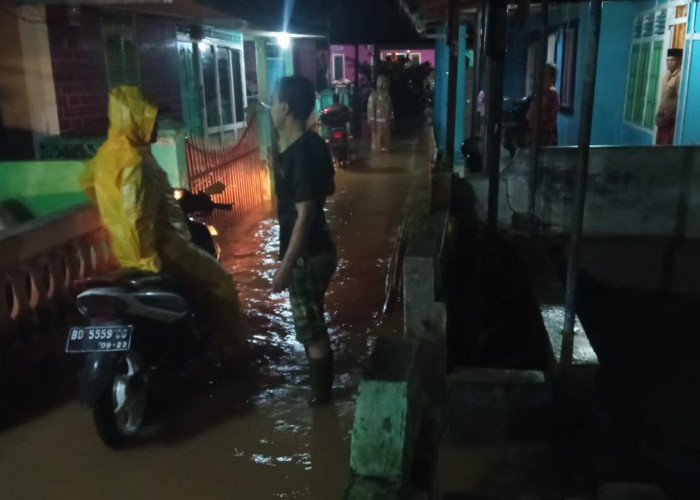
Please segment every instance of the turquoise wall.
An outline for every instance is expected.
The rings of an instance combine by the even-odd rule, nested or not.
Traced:
[[[627,82],[627,77],[632,37],[633,20],[638,8],[632,2],[605,2],[603,6],[603,12],[598,57],[598,77],[596,81],[592,137],[592,143],[598,145],[637,144],[637,139],[630,134],[637,130],[623,125],[624,110]],[[622,127],[630,129],[623,135]]]
[[[583,78],[587,54],[586,45],[589,26],[588,11],[588,3],[576,5],[575,10],[570,11],[571,13],[576,12],[575,16],[569,16],[559,21],[564,22],[578,19],[578,35],[576,57],[575,82],[574,89],[574,104],[572,113],[559,113],[558,125],[559,145],[578,145],[580,126],[583,84]],[[560,70],[556,87],[560,88],[561,71],[563,59],[563,38],[560,37],[557,47],[557,65]],[[596,102],[599,98],[596,94]]]
[[[507,42],[505,65],[506,69],[506,77],[504,81],[504,97],[513,100],[518,100],[525,96],[526,88],[525,81],[525,77],[527,69],[527,49],[529,37],[527,31],[514,31],[509,34]],[[516,75],[523,75],[517,79]]]
[[[457,104],[456,110],[454,150],[454,157],[457,161],[462,158],[461,149],[462,142],[466,139],[465,130],[465,122],[466,90],[467,85],[466,76],[466,25],[460,25],[459,30],[458,69],[457,74],[457,94],[456,98]]]
[[[433,104],[434,104],[434,110],[433,121],[437,146],[441,150],[445,150],[446,142],[447,89],[449,62],[449,52],[445,43],[445,27],[438,27],[435,50],[435,84]]]
[[[449,51],[444,36],[437,36],[435,52],[435,80],[434,113],[433,120],[437,145],[442,151],[446,147],[447,129],[447,114],[449,59]],[[454,158],[458,161],[461,157],[461,145],[465,138],[465,124],[466,88],[466,26],[462,24],[459,28],[459,41],[457,79],[457,101],[455,131],[455,141]],[[445,35],[445,27],[438,29],[438,35]]]

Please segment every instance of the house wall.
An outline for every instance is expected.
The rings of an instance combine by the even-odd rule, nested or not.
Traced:
[[[518,30],[510,33],[507,40],[505,64],[506,72],[506,77],[504,80],[504,98],[511,100],[518,100],[525,96],[526,89],[525,78],[527,67],[527,48],[529,36],[527,32]],[[522,74],[522,78],[517,76]]]
[[[0,43],[0,159],[27,159],[34,158],[38,150],[38,141],[46,135],[58,133],[58,124],[55,97],[53,90],[53,78],[50,65],[50,58],[44,8],[40,6],[26,6],[15,8],[9,6],[5,9],[0,9],[0,28],[5,40],[14,40],[15,43]]]
[[[316,43],[314,39],[308,38],[293,39],[294,75],[301,75],[316,83],[317,72],[316,49]]]
[[[681,92],[679,110],[677,121],[676,143],[685,145],[700,144],[700,123],[697,118],[700,114],[700,10],[697,3],[693,3],[690,8],[689,15],[689,31],[684,52],[683,79],[681,86]]]
[[[61,135],[71,136],[82,135],[104,136],[108,127],[107,106],[109,88],[105,58],[105,47],[102,34],[102,16],[100,10],[85,6],[81,7],[80,20],[77,25],[70,25],[65,5],[50,5],[46,7],[50,50]],[[134,35],[138,48],[137,54],[140,86],[147,96],[157,102],[163,110],[162,116],[182,120],[182,106],[178,68],[179,63],[176,39],[176,25],[174,20],[158,16],[136,15],[134,25]]]
[[[55,90],[57,99],[60,130],[62,135],[105,135],[108,126],[107,111],[107,97],[108,87],[104,48],[102,39],[100,10],[82,5],[80,24],[73,26],[68,22],[66,5],[47,5],[46,14]]]
[[[182,103],[178,68],[179,64],[176,37],[176,25],[174,21],[166,18],[153,16],[139,16],[135,20],[135,35],[138,45],[138,55],[141,87],[145,95],[154,100],[163,110],[161,117],[168,117],[176,119],[182,119]]]
[[[25,70],[23,62],[21,45],[13,43],[1,43],[0,48],[0,73],[2,77],[0,84],[0,145],[0,158],[7,159],[13,159],[33,156],[29,117],[28,97],[24,77]],[[16,9],[0,9],[0,29],[5,40],[17,40],[19,36],[19,21]]]
[[[444,151],[447,141],[447,115],[448,93],[449,51],[444,38],[445,29],[441,26],[438,30],[436,42],[434,64],[435,62],[435,80],[433,124],[436,142],[439,149]],[[459,31],[460,39],[458,58],[457,85],[457,102],[454,144],[454,158],[458,160],[461,158],[461,145],[465,138],[465,128],[466,80],[466,25],[460,25]]]
[[[355,76],[355,45],[330,45],[329,75],[331,82],[334,80],[333,69],[333,57],[337,54],[343,54],[345,57],[345,79],[354,82]],[[358,58],[360,64],[369,64],[373,56],[374,47],[370,45],[358,45]]]
[[[624,106],[626,94],[628,69],[632,38],[633,21],[637,10],[636,6],[631,2],[604,2],[598,58],[598,76],[595,88],[595,100],[591,143],[602,145],[625,144],[637,144],[631,140],[640,140],[632,137],[636,130],[626,130],[623,136],[622,128],[632,128],[623,124]]]
[[[587,40],[589,27],[588,4],[584,4],[562,9],[554,13],[553,21],[560,25],[578,19],[578,33],[574,93],[574,102],[573,111],[569,113],[559,113],[558,126],[559,145],[573,145],[578,143],[580,127],[584,68],[587,56]],[[557,44],[557,65],[560,70],[557,79],[557,88],[561,88],[561,69],[563,65],[563,37],[560,37]],[[602,68],[598,68],[599,74],[604,74]]]

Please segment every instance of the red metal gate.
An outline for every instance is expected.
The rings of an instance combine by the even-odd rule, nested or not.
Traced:
[[[198,192],[219,181],[226,185],[226,190],[221,194],[213,197],[217,203],[234,203],[233,213],[237,216],[250,212],[266,208],[266,204],[270,199],[270,189],[269,170],[266,162],[260,159],[260,150],[257,127],[257,119],[255,114],[239,140],[232,145],[224,146],[207,144],[202,138],[186,137],[186,150],[190,187],[191,191]]]

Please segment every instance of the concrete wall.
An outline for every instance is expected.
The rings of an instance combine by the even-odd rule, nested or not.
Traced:
[[[685,236],[700,238],[700,147],[593,147],[591,151],[584,225],[584,232],[588,235],[645,236],[672,236],[680,228]],[[540,179],[537,190],[537,215],[543,222],[547,231],[553,233],[569,233],[573,203],[574,173],[577,163],[577,147],[542,148],[540,166]],[[503,172],[499,203],[499,223],[510,226],[512,210],[522,214],[527,214],[529,158],[527,150],[521,150]],[[480,207],[484,212],[486,204],[486,185],[476,188]]]
[[[69,207],[85,203],[87,200],[79,185],[79,176],[83,169],[83,161],[39,161],[17,162],[0,162],[0,203],[5,203],[11,200],[21,203],[35,218],[50,214]]]

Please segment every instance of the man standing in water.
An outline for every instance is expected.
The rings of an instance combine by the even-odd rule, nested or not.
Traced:
[[[329,151],[324,141],[314,132],[306,129],[306,121],[314,106],[315,96],[313,82],[301,76],[291,76],[280,79],[271,107],[272,121],[286,147],[279,157],[274,172],[280,230],[280,265],[275,274],[272,285],[273,291],[279,293],[288,287],[297,340],[304,344],[308,358],[312,396],[308,403],[315,405],[328,403],[332,400],[333,356],[324,316],[324,296],[337,263],[335,246],[323,210],[326,198],[334,193],[334,170]]]

